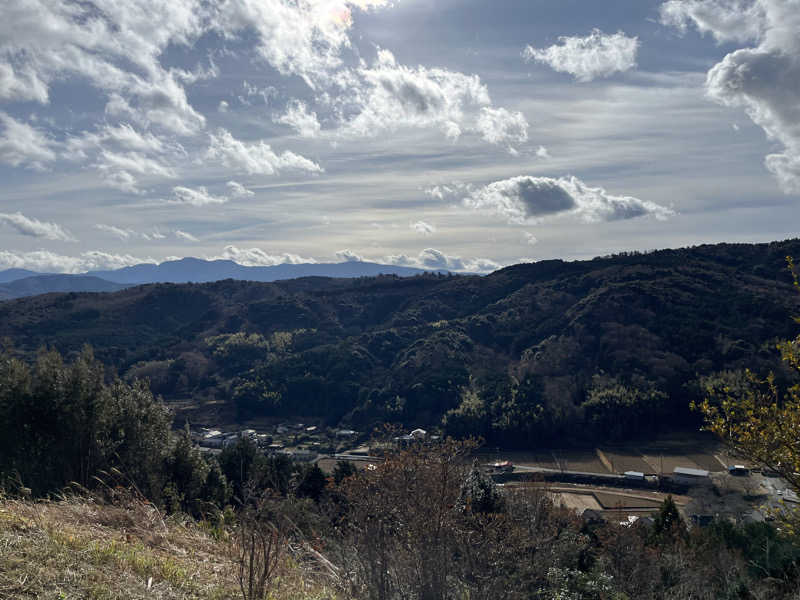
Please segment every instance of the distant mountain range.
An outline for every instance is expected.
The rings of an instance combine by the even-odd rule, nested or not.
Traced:
[[[218,260],[210,261],[194,258],[185,258],[158,264],[141,264],[114,270],[94,271],[84,274],[44,274],[22,269],[10,269],[0,272],[0,301],[53,292],[111,292],[135,285],[155,283],[204,283],[230,279],[261,282],[268,282],[305,277],[353,278],[374,276],[382,274],[405,277],[417,275],[428,271],[422,269],[365,262],[283,264],[272,266],[244,266],[229,260]]]

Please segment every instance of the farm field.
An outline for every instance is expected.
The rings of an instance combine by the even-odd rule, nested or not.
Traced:
[[[637,451],[632,449],[616,448],[612,449],[608,448],[599,449],[608,461],[608,463],[614,473],[621,474],[628,471],[632,471],[641,472],[646,474],[655,472],[654,468],[645,461],[641,454]]]
[[[697,463],[701,468],[710,472],[720,472],[726,470],[726,466],[722,464],[711,450],[706,451],[698,450],[698,451],[687,454],[687,457]]]
[[[597,490],[593,494],[596,499],[604,509],[610,509],[621,508],[626,509],[637,508],[642,509],[659,508],[661,503],[656,500],[649,500],[641,498]]]
[[[647,463],[651,466],[654,473],[670,474],[678,467],[697,469],[702,469],[702,466],[685,454],[677,453],[672,449],[665,449],[649,448],[644,451],[643,457]],[[711,462],[707,460],[703,462]]]
[[[610,472],[599,458],[594,450],[582,451],[566,451],[558,450],[553,452],[558,462],[558,468],[567,471],[574,471],[603,474],[609,474]]]
[[[593,494],[589,493],[580,493],[560,492],[553,494],[555,502],[580,513],[587,509],[600,510],[603,508]]]

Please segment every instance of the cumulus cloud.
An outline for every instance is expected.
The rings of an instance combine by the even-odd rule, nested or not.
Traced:
[[[3,128],[0,132],[0,161],[15,167],[21,166],[39,170],[43,169],[45,164],[55,160],[56,154],[53,149],[54,144],[42,131],[28,124],[16,120],[4,112],[0,111],[0,124]]]
[[[341,262],[364,262],[364,258],[356,253],[348,249],[344,249],[336,252],[337,259]]]
[[[410,228],[416,232],[423,235],[429,235],[435,233],[437,230],[435,226],[430,224],[423,221],[418,221],[410,224]]]
[[[524,232],[524,237],[526,241],[526,243],[532,246],[537,244],[538,240],[535,235],[529,232]]]
[[[315,138],[320,134],[321,126],[316,113],[309,110],[307,106],[304,102],[297,100],[293,100],[287,105],[285,114],[273,117],[273,121],[279,123],[289,126],[297,132],[300,136],[308,138]]]
[[[138,264],[147,263],[154,264],[158,262],[151,258],[141,258],[128,255],[113,254],[100,251],[88,251],[76,256],[63,255],[43,250],[28,252],[3,251],[0,254],[0,268],[4,269],[13,268],[22,268],[39,272],[58,273],[84,273],[88,271],[117,269]]]
[[[561,36],[558,43],[547,48],[535,48],[528,45],[523,52],[523,56],[526,61],[534,61],[546,64],[556,71],[572,74],[578,82],[588,82],[599,77],[607,77],[615,73],[630,70],[636,66],[636,58],[639,42],[636,37],[628,37],[621,31],[614,34],[606,34],[595,28],[590,35],[584,37],[572,36]]]
[[[457,272],[486,273],[499,269],[503,266],[491,259],[481,258],[464,259],[457,256],[448,255],[436,249],[426,248],[416,256],[400,255],[392,255],[384,257],[382,263],[433,270],[440,270]]]
[[[318,173],[324,171],[321,167],[311,160],[289,151],[278,154],[272,150],[271,146],[263,141],[252,143],[245,143],[233,137],[231,133],[224,129],[218,129],[216,133],[209,134],[210,144],[206,154],[207,158],[217,160],[227,167],[251,174],[272,175],[286,169],[290,169]]]
[[[286,253],[274,255],[270,254],[259,248],[252,248],[246,249],[230,245],[225,247],[221,254],[210,258],[212,260],[230,260],[244,266],[273,266],[281,264],[301,264],[316,263],[317,261],[312,258],[307,258],[291,253]]]
[[[29,218],[18,212],[11,214],[5,213],[0,213],[0,223],[11,227],[22,235],[50,240],[69,241],[77,241],[73,236],[59,225],[55,223],[40,221],[34,218]]]
[[[243,185],[235,181],[228,181],[226,185],[229,191],[230,196],[234,198],[251,197],[255,195],[253,191],[247,188]]]
[[[175,230],[175,236],[183,240],[191,242],[197,242],[200,240],[191,234],[181,230]]]
[[[182,186],[176,186],[172,188],[173,196],[171,202],[190,205],[198,207],[216,204],[223,204],[228,202],[228,198],[224,196],[215,196],[209,192],[203,185],[196,188],[190,188]]]
[[[800,193],[800,35],[800,6],[796,0],[693,0],[685,3],[666,2],[661,8],[663,22],[685,29],[692,23],[701,33],[709,33],[720,41],[754,41],[754,46],[738,49],[728,54],[707,73],[706,88],[709,97],[723,105],[743,108],[754,123],[761,127],[769,138],[781,144],[784,149],[765,157],[765,165],[775,176],[786,193]]]
[[[304,106],[292,105],[282,121],[300,130],[303,123],[308,122],[308,135],[326,135],[333,139],[369,138],[407,128],[436,129],[453,142],[466,134],[476,135],[493,144],[506,145],[511,151],[513,144],[527,141],[529,124],[521,112],[493,106],[487,87],[478,76],[442,68],[406,65],[399,62],[391,51],[380,48],[372,64],[362,60],[358,67],[338,70],[328,91],[318,96],[317,101],[331,110],[331,120],[336,126],[323,131],[317,129],[317,117]]]
[[[437,68],[430,69],[422,66],[414,68],[398,63],[390,51],[381,49],[373,66],[361,66],[356,73],[350,75],[356,80],[347,82],[356,95],[351,101],[358,113],[343,126],[341,134],[359,137],[375,136],[385,131],[393,131],[401,127],[437,127],[449,137],[457,138],[462,134],[466,113],[491,104],[488,90],[479,77]]]
[[[672,210],[654,203],[633,197],[612,195],[600,187],[590,187],[576,177],[558,178],[520,176],[491,183],[482,187],[470,189],[462,202],[465,207],[496,214],[505,218],[511,223],[537,222],[547,217],[563,215],[575,216],[586,222],[614,221],[650,215],[658,219],[665,219],[674,214]]]
[[[529,124],[521,112],[511,112],[504,108],[497,108],[483,107],[478,119],[476,129],[487,142],[500,145],[510,145],[514,143],[522,143],[528,141],[528,130]]]

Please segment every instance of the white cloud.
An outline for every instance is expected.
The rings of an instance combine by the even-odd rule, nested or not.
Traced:
[[[218,108],[218,112],[223,113],[229,112],[228,111],[229,107],[229,103],[225,100],[221,100],[219,103]]]
[[[48,103],[50,83],[67,76],[80,77],[115,101],[110,108],[126,106],[138,122],[157,125],[178,134],[191,134],[203,126],[205,119],[188,104],[183,83],[198,78],[184,71],[164,68],[158,59],[169,44],[185,45],[197,39],[202,33],[207,14],[200,0],[186,0],[165,3],[152,0],[132,0],[122,3],[106,0],[89,3],[70,2],[65,0],[9,0],[4,5],[0,36],[0,96],[10,99],[25,99]]]
[[[348,32],[352,25],[352,9],[367,10],[391,5],[388,0],[299,0],[295,2],[287,2],[283,0],[238,0],[220,6],[215,16],[215,27],[230,35],[235,35],[241,32],[255,32],[258,37],[257,51],[261,57],[284,75],[300,75],[312,88],[330,79],[330,73],[342,65],[341,52],[350,46]]]
[[[189,233],[185,232],[181,230],[175,230],[175,236],[183,240],[194,242],[199,242],[198,238]]]
[[[692,23],[701,34],[710,33],[719,42],[740,41],[738,42],[756,41],[761,37],[766,26],[766,14],[762,3],[754,0],[670,0],[660,5],[661,24],[676,27],[684,34]]]
[[[668,2],[662,5],[662,21],[685,29],[691,23],[702,33],[710,33],[719,41],[754,41],[756,45],[736,50],[728,54],[707,73],[706,88],[709,97],[723,105],[743,108],[754,123],[761,127],[769,138],[781,144],[784,149],[765,157],[765,165],[776,177],[783,190],[788,193],[800,193],[800,35],[800,5],[797,0],[752,0],[746,3],[736,0],[694,0],[684,3]]]
[[[410,224],[410,228],[416,232],[423,235],[429,235],[434,233],[437,231],[436,227],[430,224],[423,221],[418,221]]]
[[[130,194],[141,194],[145,193],[137,187],[137,179],[132,175],[126,171],[112,171],[105,172],[104,181],[111,187]]]
[[[28,252],[0,251],[0,268],[22,268],[39,272],[62,273],[82,273],[95,270],[110,270],[145,263],[154,263],[158,262],[151,258],[140,258],[129,255],[121,255],[108,253],[100,251],[88,251],[76,256],[63,255],[43,250]]]
[[[386,131],[394,131],[401,127],[438,127],[447,137],[458,138],[464,129],[468,114],[491,104],[487,88],[476,75],[468,75],[443,69],[420,66],[414,68],[399,64],[389,50],[379,50],[376,62],[370,67],[362,65],[355,73],[347,73],[347,80],[341,85],[354,93],[355,97],[347,99],[358,113],[343,125],[340,134],[345,136],[362,137],[371,137]]]
[[[273,266],[281,264],[301,264],[316,263],[317,261],[312,258],[305,258],[295,254],[290,253],[286,253],[275,255],[270,254],[258,248],[244,249],[231,245],[225,247],[221,255],[211,257],[210,260],[230,260],[244,266]]]
[[[22,166],[39,170],[44,169],[44,164],[55,160],[56,154],[53,149],[54,144],[43,132],[25,123],[16,120],[4,112],[0,111],[0,123],[2,127],[0,134],[0,161],[15,167]]]
[[[136,232],[130,229],[125,229],[117,227],[112,225],[100,224],[96,224],[95,228],[99,230],[110,234],[118,238],[123,241],[128,241],[131,237],[136,236]]]
[[[575,177],[558,178],[520,176],[491,183],[483,187],[471,189],[463,200],[463,205],[471,209],[489,212],[502,216],[512,223],[537,222],[543,218],[561,215],[575,216],[586,222],[614,221],[650,215],[658,219],[665,219],[674,214],[672,210],[651,202],[628,196],[616,196],[599,187],[590,187]]]
[[[335,253],[337,258],[340,262],[364,262],[365,260],[363,257],[348,249],[338,251]]]
[[[293,100],[286,106],[286,112],[282,115],[273,117],[273,121],[279,123],[286,125],[292,128],[301,136],[307,138],[315,138],[320,134],[321,126],[316,113],[309,111],[307,106],[304,102],[297,100]]]
[[[98,157],[97,168],[104,171],[119,172],[133,172],[142,175],[149,175],[168,178],[176,177],[175,172],[169,167],[152,158],[136,152],[123,153],[119,153],[108,150],[103,150]]]
[[[536,156],[539,158],[545,159],[550,158],[549,150],[545,147],[540,145],[537,149],[536,152]]]
[[[243,185],[235,181],[228,181],[226,185],[232,198],[252,197],[256,194],[251,190],[247,188]]]
[[[436,249],[426,248],[416,256],[398,255],[392,255],[384,257],[381,263],[426,269],[476,273],[487,273],[498,269],[503,266],[491,259],[481,258],[463,259],[457,256],[448,255]]]
[[[156,228],[148,232],[138,232],[129,228],[123,228],[112,225],[102,224],[95,224],[95,229],[102,231],[116,237],[122,241],[140,240],[149,241],[153,241],[166,239],[167,235]],[[189,241],[199,241],[194,236],[180,230],[175,230],[171,232],[177,237]]]
[[[228,198],[224,196],[215,196],[209,193],[207,189],[203,186],[194,189],[182,186],[176,186],[172,188],[173,194],[173,198],[171,202],[190,205],[198,207],[203,206],[217,204],[223,204],[228,202]]]
[[[466,192],[470,190],[472,187],[461,182],[451,182],[453,183],[436,185],[425,189],[424,193],[429,196],[440,201],[447,200]]]
[[[18,212],[12,214],[4,213],[0,213],[0,223],[7,225],[15,229],[20,234],[27,236],[51,240],[70,241],[77,241],[73,236],[59,225],[51,222],[43,222],[33,218],[29,218]]]
[[[317,173],[324,171],[319,165],[308,159],[289,151],[277,154],[263,141],[252,143],[246,143],[234,138],[226,129],[218,129],[216,133],[209,134],[210,144],[207,153],[207,158],[218,160],[227,167],[251,174],[272,175],[286,169],[291,169]]]
[[[129,193],[143,193],[138,187],[137,178],[134,174],[151,178],[172,178],[176,176],[172,163],[186,156],[187,152],[181,144],[172,139],[141,131],[128,123],[121,123],[117,125],[106,124],[94,131],[86,131],[67,139],[63,147],[62,158],[72,161],[91,161],[89,166],[99,171],[108,185]]]
[[[535,235],[529,232],[524,232],[524,237],[526,241],[526,243],[532,246],[537,244],[538,240]]]
[[[476,128],[485,141],[493,144],[510,146],[515,143],[522,143],[528,141],[528,130],[529,124],[521,112],[511,112],[504,108],[483,107],[481,111]]]
[[[526,61],[536,61],[546,64],[556,71],[572,74],[579,82],[587,82],[600,77],[607,77],[615,73],[630,70],[636,66],[636,58],[639,42],[636,37],[628,37],[621,31],[615,34],[606,34],[596,28],[587,37],[563,36],[559,38],[559,44],[540,49],[528,45],[522,53]]]

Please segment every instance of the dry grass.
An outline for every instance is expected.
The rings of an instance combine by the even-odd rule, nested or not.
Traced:
[[[164,518],[160,512],[146,502],[134,501],[122,506],[114,506],[79,497],[50,502],[34,502],[0,497],[0,599],[34,598],[111,600],[136,599],[231,599],[241,597],[235,575],[229,536],[186,518]],[[336,598],[331,592],[313,581],[302,568],[286,564],[271,599],[275,600]]]

